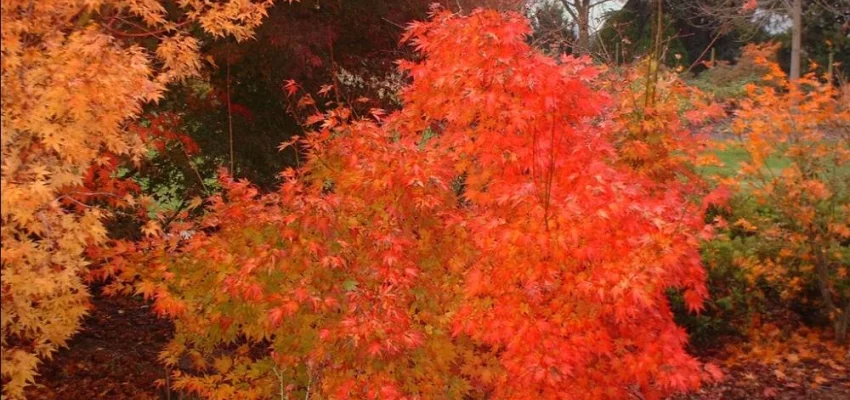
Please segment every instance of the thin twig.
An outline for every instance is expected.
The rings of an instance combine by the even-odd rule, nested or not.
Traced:
[[[188,20],[178,23],[172,27],[168,28],[164,28],[154,31],[150,31],[139,25],[130,21],[125,20],[116,14],[104,27],[113,34],[117,36],[134,38],[151,37],[159,37],[159,35],[175,30],[186,25],[192,21]],[[143,32],[126,32],[113,28],[112,25],[116,19],[121,21],[129,25],[131,25],[143,30]]]
[[[230,175],[234,177],[234,147],[233,132],[232,115],[231,90],[231,62],[228,49],[226,76],[226,97],[228,117],[229,146],[230,152]]]
[[[702,59],[708,51],[712,48],[714,44],[722,35],[720,32],[718,32],[711,41],[693,63],[689,66],[685,72],[686,73],[690,72]]]

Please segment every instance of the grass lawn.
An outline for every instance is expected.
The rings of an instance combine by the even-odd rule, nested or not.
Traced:
[[[706,166],[702,168],[701,173],[705,177],[714,175],[729,176],[734,176],[740,168],[740,162],[750,162],[750,157],[746,150],[741,147],[736,145],[728,144],[726,148],[712,151],[720,160],[725,166]],[[788,159],[780,156],[771,156],[766,161],[766,167],[775,174],[779,174],[786,167],[792,162]]]

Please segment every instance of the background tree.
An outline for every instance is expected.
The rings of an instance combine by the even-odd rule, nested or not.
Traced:
[[[555,56],[573,53],[576,38],[574,22],[565,18],[564,13],[559,4],[555,2],[541,2],[534,8],[530,17],[534,31],[531,38],[533,46],[540,48]]]
[[[807,7],[804,13],[803,24],[803,46],[806,51],[807,58],[817,63],[819,74],[826,74],[832,71],[832,77],[836,82],[845,81],[850,77],[850,71],[847,67],[850,63],[850,6],[846,1],[840,0],[829,1],[823,0],[816,3],[817,6]]]
[[[577,28],[577,41],[576,46],[579,53],[588,53],[590,50],[590,40],[591,18],[594,12],[598,10],[613,0],[558,0],[558,1],[576,24]]]
[[[247,178],[263,191],[273,190],[280,183],[279,170],[296,164],[296,152],[291,148],[278,152],[278,144],[304,132],[300,124],[307,115],[282,87],[291,79],[307,92],[314,93],[326,88],[334,101],[347,102],[363,113],[374,107],[390,110],[400,107],[396,94],[404,79],[396,72],[394,60],[413,56],[411,50],[398,44],[398,40],[409,22],[427,18],[433,0],[393,2],[378,0],[348,0],[337,2],[304,1],[269,9],[269,14],[250,41],[203,40],[203,49],[208,67],[203,74],[174,87],[160,103],[146,108],[149,112],[173,112],[181,118],[180,128],[200,146],[196,173],[215,182],[217,167],[230,164],[231,153],[230,138],[232,129],[234,177]],[[187,192],[182,189],[174,191],[172,186],[197,181],[195,171],[178,168],[185,160],[178,154],[170,167],[164,155],[157,158],[158,169],[149,169],[147,179],[157,186],[145,190],[174,193],[174,198],[162,200],[179,205]],[[524,0],[445,0],[438,3],[447,9],[467,13],[480,6],[506,10],[521,10]],[[328,107],[320,101],[317,105],[321,110]]]
[[[657,11],[656,2],[645,0],[631,0],[626,2],[621,9],[607,13],[604,25],[599,30],[599,41],[595,47],[597,52],[607,55],[608,62],[615,62],[629,64],[637,60],[652,56],[648,54],[653,50],[656,40],[657,21],[654,17]],[[698,57],[698,50],[694,51],[692,47],[699,47],[698,32],[689,31],[687,26],[681,23],[674,7],[668,2],[663,3],[663,28],[661,36],[661,47],[660,60],[667,65],[673,66],[686,65],[690,59]]]
[[[706,24],[721,31],[735,29],[744,32],[757,32],[763,30],[770,32],[781,32],[787,29],[790,31],[790,71],[789,76],[792,80],[801,77],[801,67],[803,60],[803,38],[805,14],[816,8],[818,14],[825,12],[834,16],[847,15],[846,4],[842,6],[841,1],[817,0],[702,0],[684,4],[681,7],[689,8],[694,16],[693,20],[700,24]]]

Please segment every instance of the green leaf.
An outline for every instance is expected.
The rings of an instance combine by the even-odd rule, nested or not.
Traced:
[[[352,291],[356,289],[358,284],[356,281],[352,280],[347,280],[343,282],[343,288],[347,291]]]

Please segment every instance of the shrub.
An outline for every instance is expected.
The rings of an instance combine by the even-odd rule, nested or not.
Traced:
[[[819,302],[825,316],[833,321],[837,341],[846,340],[850,305],[850,279],[847,268],[850,263],[850,124],[850,98],[847,87],[838,89],[810,74],[796,81],[788,81],[777,65],[760,56],[754,62],[770,70],[764,77],[770,84],[763,86],[749,85],[733,128],[743,143],[751,161],[742,163],[735,181],[741,193],[768,211],[730,222],[749,231],[758,238],[761,247],[772,247],[772,251],[742,260],[742,265],[755,277],[762,277],[776,286],[786,300],[798,299],[809,288],[816,288],[817,298],[802,300]],[[786,160],[785,167],[779,171],[764,167],[769,157],[780,157]]]
[[[155,299],[156,310],[175,319],[177,334],[162,356],[170,366],[189,356],[197,368],[177,371],[175,385],[210,398],[258,398],[314,395],[326,398],[557,398],[567,393],[577,399],[624,398],[634,389],[652,398],[697,387],[703,377],[701,365],[684,351],[687,335],[674,323],[665,291],[682,288],[688,309],[699,309],[706,294],[698,250],[703,215],[680,188],[618,165],[610,124],[594,124],[594,118],[604,118],[606,97],[587,86],[599,73],[585,61],[567,57],[557,62],[533,51],[524,41],[530,27],[519,15],[477,10],[465,18],[439,12],[431,22],[414,24],[407,35],[424,57],[401,66],[414,79],[403,91],[404,108],[376,123],[355,117],[343,107],[308,120],[322,125],[298,143],[308,154],[301,169],[284,171],[285,182],[278,192],[262,196],[246,182],[222,181],[226,193],[211,200],[209,211],[193,238],[155,237],[135,253],[123,245],[110,254],[116,274],[143,276],[136,290]]]
[[[727,103],[737,101],[747,96],[746,85],[761,83],[763,76],[770,71],[764,63],[756,62],[756,57],[763,57],[767,59],[773,59],[778,46],[767,46],[747,45],[742,56],[734,64],[724,61],[717,61],[706,70],[701,73],[694,79],[690,79],[690,84],[714,96],[719,101]]]
[[[707,274],[707,285],[709,292],[705,311],[697,316],[686,312],[680,296],[673,295],[673,302],[677,320],[689,330],[692,344],[704,348],[721,344],[719,337],[744,335],[753,327],[751,322],[775,303],[774,293],[764,280],[749,273],[747,269],[743,268],[744,260],[769,256],[777,251],[774,246],[764,243],[759,237],[739,224],[730,225],[729,221],[750,220],[760,213],[770,212],[763,207],[758,207],[751,198],[738,195],[731,198],[722,206],[712,206],[706,216],[707,222],[712,223],[719,233],[701,244],[701,255]]]

